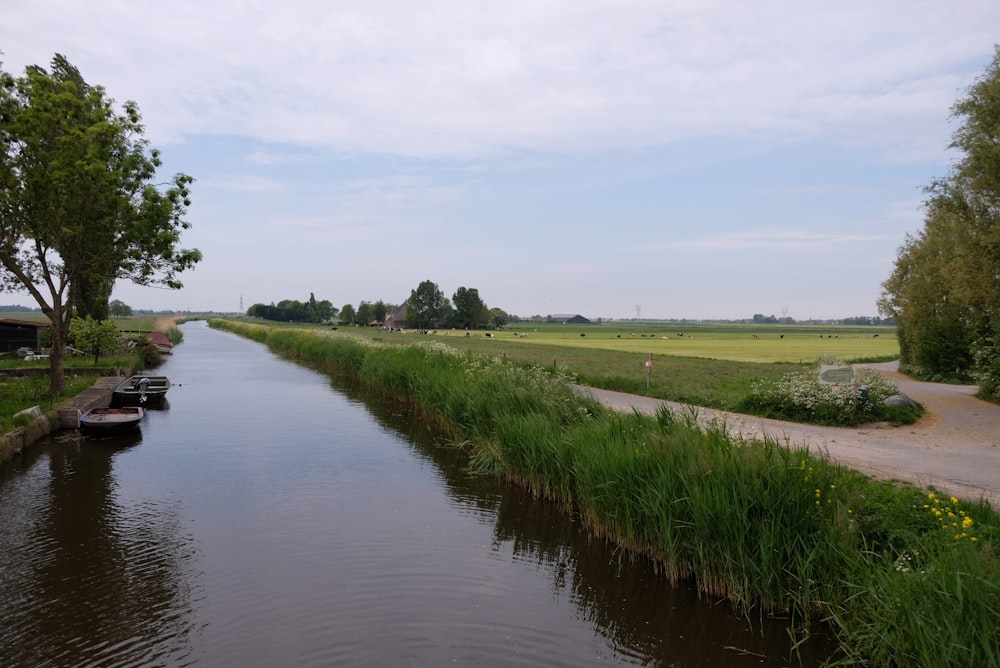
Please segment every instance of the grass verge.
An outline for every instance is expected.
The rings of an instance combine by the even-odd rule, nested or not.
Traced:
[[[16,413],[33,406],[39,406],[43,413],[53,408],[60,403],[78,394],[91,386],[101,374],[83,369],[75,369],[66,373],[65,389],[62,395],[53,398],[50,392],[50,380],[48,374],[32,376],[7,376],[0,380],[0,431],[4,432],[26,425],[32,418],[25,416],[13,417]]]

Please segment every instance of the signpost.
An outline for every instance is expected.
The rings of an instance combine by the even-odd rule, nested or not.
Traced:
[[[851,385],[854,381],[854,371],[851,366],[827,365],[820,365],[819,382],[823,384],[834,385]]]
[[[653,367],[652,354],[651,352],[648,358],[645,363],[647,371],[646,387],[647,391],[650,387],[652,368]]]

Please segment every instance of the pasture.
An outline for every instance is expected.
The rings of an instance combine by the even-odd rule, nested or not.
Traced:
[[[557,325],[518,323],[495,335],[498,342],[522,344],[539,343],[550,345],[605,350],[641,355],[691,357],[742,362],[769,363],[779,362],[798,364],[812,363],[823,357],[834,357],[843,362],[879,359],[894,359],[900,353],[894,327],[860,327],[813,325],[773,325],[641,323],[617,323],[595,325]]]
[[[518,323],[502,331],[491,331],[438,330],[433,334],[387,332],[372,328],[344,327],[330,334],[360,335],[387,344],[410,344],[426,341],[437,341],[464,352],[567,370],[583,384],[713,408],[735,411],[757,381],[775,380],[824,358],[835,357],[841,362],[886,361],[899,357],[898,342],[892,327],[798,326],[770,326],[734,324],[638,323],[617,322],[608,324],[580,325]],[[653,368],[644,366],[652,354]]]
[[[503,330],[489,332],[478,330],[442,330],[426,335],[407,330],[406,336],[432,336],[458,348],[479,354],[494,353],[522,359],[537,357],[526,350],[540,346],[549,351],[560,348],[567,350],[558,357],[573,357],[586,351],[610,353],[644,360],[649,357],[680,357],[762,364],[810,364],[822,359],[834,358],[844,363],[867,361],[886,361],[899,357],[899,347],[894,326],[702,324],[678,323],[632,323],[623,321],[603,324],[567,325],[539,323],[516,323]],[[387,342],[397,342],[398,332],[388,333],[375,329],[345,326],[341,330],[381,339]]]

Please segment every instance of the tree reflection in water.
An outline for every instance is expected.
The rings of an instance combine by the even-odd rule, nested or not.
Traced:
[[[5,598],[16,595],[16,605],[9,599],[3,604],[5,633],[1,634],[0,656],[16,657],[18,666],[72,662],[72,657],[87,656],[90,661],[104,659],[117,665],[183,662],[190,652],[186,638],[195,631],[190,613],[193,595],[189,567],[195,555],[194,544],[182,534],[180,501],[128,502],[116,497],[115,455],[141,442],[141,430],[119,436],[96,438],[69,431],[28,450],[24,459],[0,472],[0,551],[4,555],[0,592]]]

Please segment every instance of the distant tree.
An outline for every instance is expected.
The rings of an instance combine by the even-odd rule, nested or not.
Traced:
[[[109,314],[113,317],[126,317],[132,315],[132,309],[130,306],[119,300],[113,300],[109,305]]]
[[[489,321],[492,326],[498,329],[501,329],[506,326],[510,318],[506,312],[500,308],[494,307],[489,310]]]
[[[74,317],[70,325],[69,338],[77,348],[93,355],[95,367],[102,353],[113,352],[117,347],[120,334],[114,323],[109,320],[96,320],[88,315],[86,318]]]
[[[366,301],[362,300],[357,309],[355,317],[355,322],[364,326],[368,325],[375,319],[373,313],[373,305]]]
[[[283,310],[284,314],[284,320],[291,322],[309,322],[309,315],[306,304],[300,301],[292,299],[287,299],[278,302],[277,307]]]
[[[259,303],[255,303],[248,308],[246,314],[249,317],[258,317],[264,319],[272,319],[268,317],[268,312],[270,308],[274,308],[274,305],[269,306]]]
[[[439,318],[433,326],[436,327],[456,327],[456,314],[453,306],[449,300],[446,297],[441,308]]]
[[[372,316],[374,320],[384,323],[390,310],[390,306],[380,299],[372,305]]]
[[[28,291],[51,322],[50,393],[60,395],[65,387],[63,355],[75,306],[84,314],[106,315],[108,296],[115,279],[123,278],[142,285],[182,286],[176,275],[200,262],[201,252],[177,248],[181,231],[191,226],[185,220],[192,177],[178,173],[165,191],[154,180],[161,161],[156,150],[148,151],[137,104],[127,101],[119,113],[101,87],[89,85],[63,55],[54,56],[50,72],[38,66],[29,66],[21,79],[0,71],[0,289]]]
[[[411,327],[420,328],[426,328],[443,326],[452,311],[451,304],[436,284],[429,280],[425,280],[419,284],[417,288],[413,290],[407,303],[407,321]]]
[[[329,300],[321,300],[316,303],[315,310],[316,322],[329,322],[336,316],[337,310]]]
[[[488,321],[489,313],[486,305],[480,297],[477,289],[471,288],[459,287],[453,296],[452,300],[454,307],[454,319],[456,326],[470,329],[479,327]]]
[[[340,310],[339,318],[340,322],[347,324],[353,324],[355,320],[356,314],[355,308],[350,304],[345,304]]]

